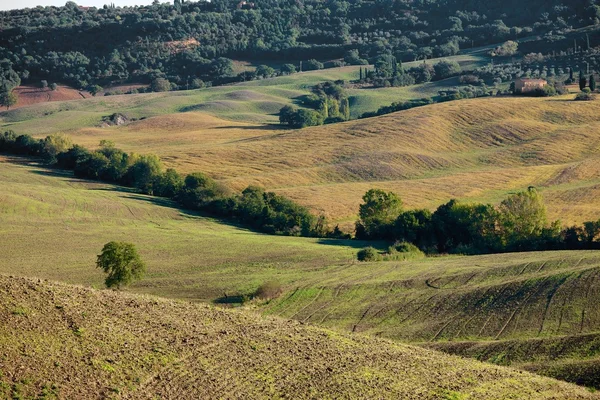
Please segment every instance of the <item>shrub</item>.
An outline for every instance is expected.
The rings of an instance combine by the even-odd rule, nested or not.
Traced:
[[[256,290],[255,295],[256,298],[264,300],[269,300],[274,299],[278,297],[282,294],[283,290],[282,286],[279,282],[271,280],[273,281],[268,281],[264,283]]]
[[[397,242],[388,249],[388,254],[384,256],[384,260],[405,260],[425,257],[425,255],[418,247],[411,243],[407,242]]]
[[[575,98],[576,101],[591,101],[596,99],[596,95],[594,93],[593,94],[589,88],[585,88],[582,92],[578,93],[576,97]]]
[[[318,70],[325,68],[324,67],[322,63],[314,59],[309,59],[304,65],[304,69],[305,71]]]
[[[371,247],[367,247],[358,251],[357,256],[358,261],[364,262],[373,261],[377,261],[380,257],[379,253],[378,252],[375,248]]]

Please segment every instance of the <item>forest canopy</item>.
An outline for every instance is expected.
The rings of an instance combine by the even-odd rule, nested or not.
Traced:
[[[283,74],[297,68],[303,59],[307,67],[317,60],[341,59],[354,64],[374,63],[380,55],[392,55],[401,62],[456,54],[461,49],[502,42],[536,34],[566,32],[598,21],[600,10],[597,0],[533,0],[526,3],[509,0],[502,2],[487,2],[467,0],[386,0],[368,1],[266,0],[250,3],[228,0],[220,0],[192,2],[176,0],[174,4],[155,4],[148,6],[119,8],[108,5],[102,8],[82,7],[68,1],[64,7],[46,7],[0,12],[0,84],[12,88],[21,82],[34,83],[43,81],[67,83],[80,88],[126,82],[150,83],[158,79],[167,79],[174,87],[189,88],[200,82],[217,84],[235,81],[231,59],[242,59],[285,62]]]

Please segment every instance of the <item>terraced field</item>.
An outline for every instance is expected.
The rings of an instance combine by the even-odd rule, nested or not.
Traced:
[[[162,398],[168,399],[203,398],[261,399],[266,398],[318,398],[489,399],[523,398],[534,399],[591,399],[599,397],[576,386],[527,373],[385,341],[341,334],[277,319],[263,319],[253,314],[222,310],[203,306],[25,279],[0,276],[0,396],[7,398],[91,398],[95,397],[131,399]]]

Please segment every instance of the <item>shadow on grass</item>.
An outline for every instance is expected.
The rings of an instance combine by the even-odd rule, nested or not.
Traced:
[[[379,250],[386,250],[391,244],[386,242],[380,241],[363,241],[347,239],[335,239],[323,238],[318,240],[316,243],[329,246],[341,246],[346,247],[353,248],[358,250],[367,247],[373,247]]]
[[[218,130],[223,129],[230,129],[251,130],[262,130],[260,131],[269,130],[285,130],[290,129],[283,126],[276,124],[259,124],[261,125],[251,126],[220,126],[213,128]]]
[[[56,177],[67,178],[72,178],[74,177],[72,173],[70,171],[58,169],[46,169],[42,170],[38,170],[30,171],[31,173],[44,176]]]
[[[249,298],[249,296],[245,295],[241,295],[237,294],[239,295],[235,295],[229,296],[225,295],[221,297],[214,299],[212,303],[220,305],[231,306],[240,305],[246,302]]]

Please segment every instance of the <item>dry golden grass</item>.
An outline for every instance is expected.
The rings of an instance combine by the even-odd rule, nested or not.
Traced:
[[[8,398],[218,399],[285,399],[333,398],[424,399],[593,399],[599,397],[576,386],[524,372],[495,366],[382,340],[340,334],[274,318],[264,319],[254,314],[215,309],[211,307],[25,279],[0,276],[0,397]]]
[[[278,191],[337,221],[350,221],[355,217],[361,196],[373,186],[398,192],[409,207],[434,207],[452,198],[497,202],[508,193],[531,185],[540,187],[546,197],[551,217],[572,223],[598,218],[600,128],[600,102],[575,103],[564,97],[558,99],[496,98],[468,100],[435,105],[375,118],[300,130],[287,130],[259,124],[227,121],[198,112],[172,114],[154,117],[118,128],[83,128],[71,132],[75,142],[92,147],[102,139],[110,139],[126,150],[157,153],[167,165],[183,172],[203,171],[237,189],[254,184]]]

